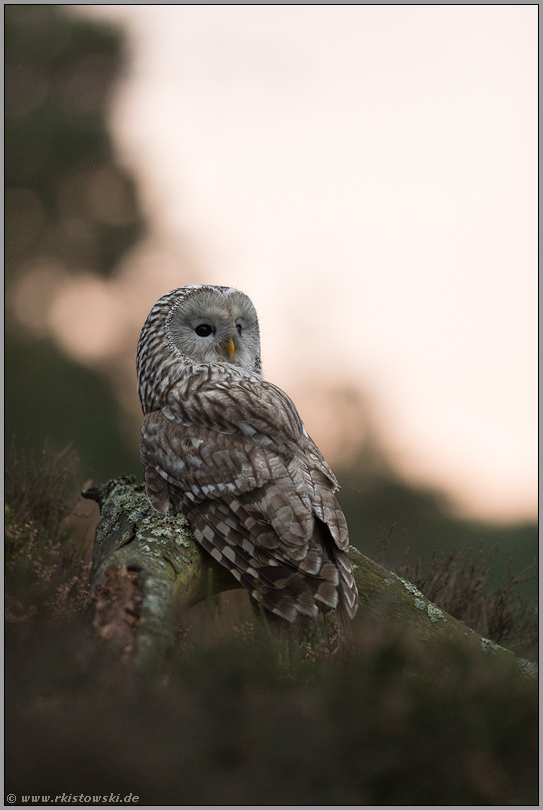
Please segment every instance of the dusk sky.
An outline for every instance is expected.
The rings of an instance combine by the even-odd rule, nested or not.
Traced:
[[[118,158],[135,176],[150,234],[108,282],[86,275],[59,287],[47,317],[58,342],[70,355],[90,364],[116,354],[131,363],[139,328],[156,299],[175,287],[197,282],[237,286],[251,297],[260,316],[265,376],[291,394],[310,432],[333,463],[350,431],[348,419],[331,438],[325,428],[334,418],[333,404],[314,392],[341,389],[361,392],[391,462],[410,481],[444,489],[460,514],[497,521],[534,519],[537,499],[537,5],[98,5],[70,7],[75,14],[121,23],[128,37],[129,64],[112,100],[110,118]]]

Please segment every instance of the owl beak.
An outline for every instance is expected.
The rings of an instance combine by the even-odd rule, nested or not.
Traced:
[[[235,346],[233,341],[230,337],[226,345],[226,349],[231,359],[233,357],[235,350]]]

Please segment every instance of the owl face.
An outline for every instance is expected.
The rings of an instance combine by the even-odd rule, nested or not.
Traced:
[[[241,292],[232,288],[199,287],[189,291],[171,311],[166,323],[166,331],[168,339],[176,352],[198,363],[223,363],[239,367],[253,372],[259,368],[260,360],[260,345],[258,321],[255,309],[249,298]]]

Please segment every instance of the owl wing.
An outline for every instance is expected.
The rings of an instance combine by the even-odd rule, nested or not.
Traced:
[[[338,483],[333,473],[314,444],[309,438],[294,404],[282,390],[272,384],[227,365],[210,364],[197,373],[186,377],[170,388],[162,412],[172,421],[189,427],[196,426],[212,429],[217,432],[231,434],[241,433],[251,438],[255,444],[281,454],[298,450],[302,444],[310,446],[318,465],[334,487],[338,489]]]
[[[334,475],[305,431],[294,405],[281,390],[261,380],[246,386],[234,376],[234,385],[227,386],[224,377],[217,383],[217,379],[191,379],[169,396],[167,406],[144,417],[140,445],[149,496],[156,509],[166,512],[171,502],[188,516],[197,540],[237,578],[266,608],[292,621],[298,613],[314,616],[320,609],[336,608],[340,589],[349,613],[355,613],[357,593],[347,553],[348,533],[345,519],[333,492],[338,487]]]

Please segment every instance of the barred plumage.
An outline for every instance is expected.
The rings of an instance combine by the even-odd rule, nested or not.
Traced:
[[[185,514],[200,545],[231,572],[265,610],[269,618],[293,626],[303,623],[302,616],[317,622],[325,613],[331,617],[356,614],[358,595],[348,555],[348,528],[334,493],[339,487],[335,476],[305,430],[294,404],[282,390],[262,379],[258,319],[252,303],[243,293],[228,287],[199,285],[179,288],[162,297],[153,308],[142,329],[137,352],[138,389],[144,416],[141,432],[140,449],[148,495],[155,509],[165,513],[170,507]]]

